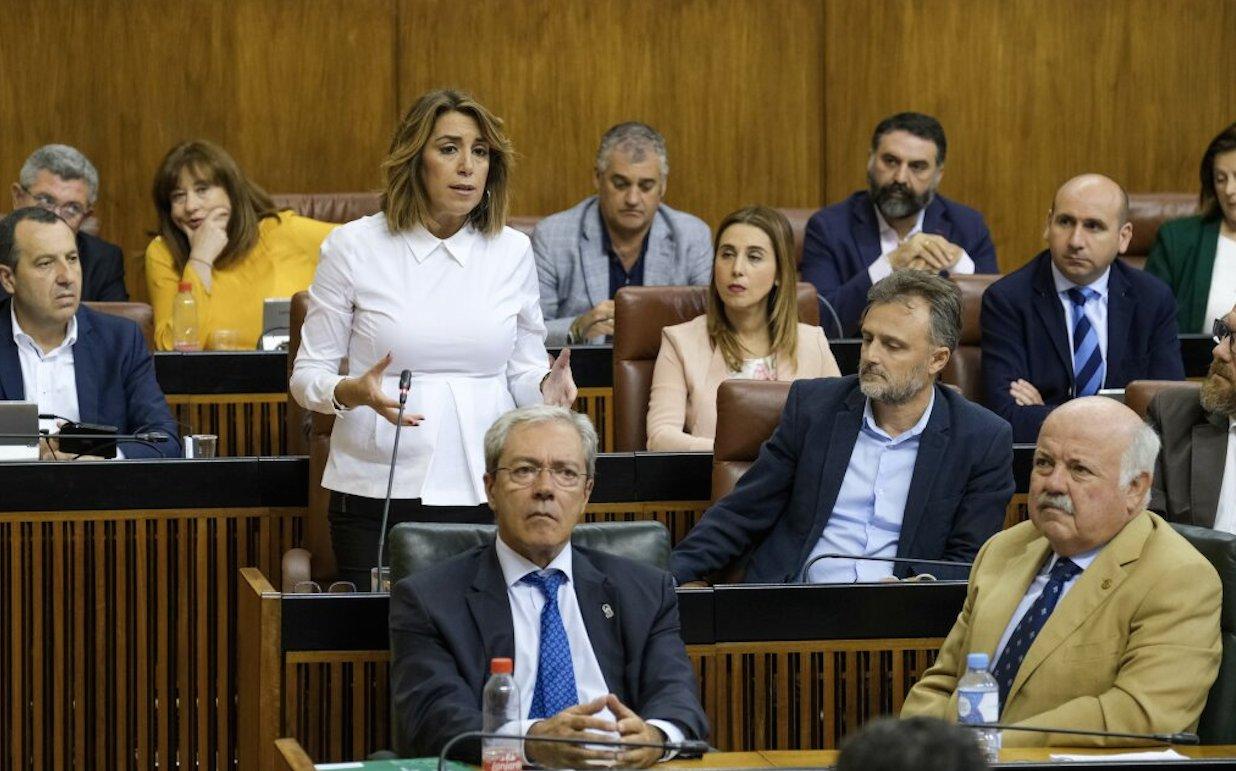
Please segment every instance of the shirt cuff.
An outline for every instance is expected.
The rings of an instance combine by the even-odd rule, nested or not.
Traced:
[[[873,262],[868,268],[868,276],[873,284],[892,274],[892,268],[891,264],[886,256],[882,255]]]
[[[667,743],[679,743],[685,740],[685,736],[682,730],[676,725],[669,721],[657,719],[648,719],[647,723],[658,728],[664,733]],[[659,760],[663,761],[670,760],[678,754],[677,750],[673,750],[667,749]]]
[[[975,265],[972,259],[964,249],[958,261],[949,272],[950,274],[971,275],[975,273]]]
[[[348,407],[339,402],[335,398],[335,390],[340,382],[347,377],[342,375],[337,375],[327,381],[328,387],[326,393],[332,408],[335,415],[343,414],[352,410],[352,407]]]

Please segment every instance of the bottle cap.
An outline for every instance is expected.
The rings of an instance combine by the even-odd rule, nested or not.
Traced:
[[[182,281],[179,283],[178,292],[189,292],[192,290],[192,286],[191,282],[186,281]]]
[[[967,666],[971,669],[982,669],[984,670],[988,668],[989,660],[988,654],[981,652],[967,654]]]
[[[511,658],[493,658],[491,661],[491,674],[513,674],[513,662]]]

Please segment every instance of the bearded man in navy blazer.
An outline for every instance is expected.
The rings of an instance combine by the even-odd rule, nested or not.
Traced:
[[[1013,489],[1011,429],[1004,420],[935,381],[957,343],[961,324],[961,294],[953,282],[926,271],[897,271],[872,287],[863,320],[859,375],[792,383],[779,425],[732,492],[715,503],[671,554],[671,569],[680,585],[703,580],[750,554],[743,580],[759,583],[872,581],[928,573],[940,578],[965,580],[970,566],[926,566],[861,559],[817,558],[830,553],[873,558],[927,559],[969,563],[986,540],[1001,528]]]
[[[1132,235],[1127,192],[1115,181],[1096,173],[1072,178],[1057,190],[1043,235],[1049,247],[1023,267],[991,285],[984,293],[980,319],[985,403],[1012,424],[1015,442],[1034,443],[1045,417],[1055,407],[1076,396],[1094,395],[1102,388],[1121,388],[1136,379],[1181,380],[1185,377],[1178,339],[1177,308],[1171,289],[1158,278],[1115,259],[1126,250]]]
[[[868,168],[868,191],[857,192],[844,201],[821,209],[810,218],[805,232],[801,272],[835,311],[844,337],[855,334],[865,303],[865,295],[874,283],[894,271],[906,269],[962,274],[999,273],[995,250],[981,213],[937,194],[947,151],[946,137],[940,123],[932,116],[906,111],[881,120],[873,132]],[[822,307],[820,317],[833,335],[832,314]]]
[[[40,207],[21,208],[0,221],[0,284],[12,296],[0,303],[0,400],[37,401],[40,414],[53,414],[73,421],[114,426],[120,433],[161,432],[169,438],[161,444],[119,442],[118,457],[179,456],[176,424],[155,378],[153,362],[138,325],[130,320],[95,312],[79,304],[82,276],[76,239],[70,226],[57,215]],[[53,438],[40,447],[44,459],[63,459]]]
[[[649,565],[571,545],[570,538],[593,488],[598,436],[587,417],[560,407],[536,406],[508,411],[485,434],[486,492],[497,521],[497,540],[399,581],[391,596],[392,698],[404,756],[437,755],[453,736],[482,729],[482,692],[493,657],[512,658],[521,697],[520,734],[584,740],[606,731],[615,739],[650,743],[705,739],[709,727],[697,696],[697,683],[680,634],[676,596],[670,575]],[[648,767],[664,757],[660,749],[634,748],[615,753],[612,749],[526,741],[527,759],[548,768],[582,768],[594,761],[617,760],[620,767]],[[477,763],[480,743],[460,743],[459,756]]]

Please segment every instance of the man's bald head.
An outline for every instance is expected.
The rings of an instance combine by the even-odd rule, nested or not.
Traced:
[[[1128,197],[1121,186],[1106,176],[1095,174],[1085,174],[1070,179],[1058,189],[1053,201],[1044,235],[1055,267],[1066,279],[1078,286],[1088,286],[1104,275],[1118,255],[1127,249],[1132,233],[1132,225],[1128,221]]]
[[[1115,207],[1114,211],[1119,225],[1129,222],[1130,211],[1129,198],[1126,190],[1118,183],[1109,177],[1096,173],[1086,173],[1071,178],[1059,187],[1054,197],[1051,212],[1055,212],[1058,201],[1062,193],[1078,193],[1097,201],[1107,200],[1109,204]]]

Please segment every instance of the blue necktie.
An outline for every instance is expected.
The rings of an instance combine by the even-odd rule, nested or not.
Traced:
[[[1068,290],[1069,297],[1073,304],[1072,320],[1073,324],[1073,356],[1075,396],[1087,396],[1095,394],[1100,390],[1103,380],[1103,360],[1096,331],[1083,310],[1087,300],[1099,299],[1099,294],[1092,289],[1075,287]]]
[[[561,570],[551,570],[541,573],[533,572],[524,576],[521,581],[536,587],[542,592],[546,601],[541,613],[539,655],[536,681],[528,719],[538,719],[551,717],[566,708],[578,704],[570,647],[557,600],[558,589],[568,579]]]
[[[1008,693],[1027,652],[1056,606],[1065,583],[1081,572],[1081,568],[1068,558],[1060,558],[1052,568],[1047,583],[1042,592],[1021,619],[1001,654],[993,672],[999,686],[999,699],[1001,712]]]

